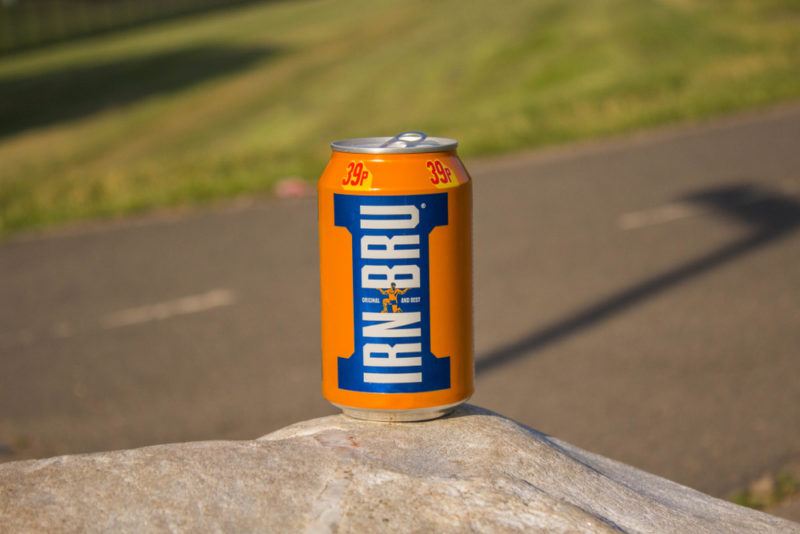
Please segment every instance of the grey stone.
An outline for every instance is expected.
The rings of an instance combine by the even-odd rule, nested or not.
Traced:
[[[163,445],[130,450],[0,464],[0,529],[15,532],[36,531],[134,532],[153,531],[263,531],[364,532],[387,531],[442,532],[482,531],[633,532],[800,532],[800,525],[725,502],[680,485],[580,449],[477,407],[465,406],[448,418],[420,423],[374,423],[333,416],[296,424],[254,441],[225,441]]]

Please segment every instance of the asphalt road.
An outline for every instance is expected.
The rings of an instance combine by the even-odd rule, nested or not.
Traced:
[[[585,448],[721,496],[800,454],[800,106],[789,107],[700,125],[666,129],[629,138],[471,162],[476,191],[475,214],[477,393],[472,401]],[[200,212],[177,213],[20,238],[0,245],[0,456],[5,460],[178,441],[256,437],[297,420],[333,413],[319,395],[319,336],[315,199],[240,202]]]

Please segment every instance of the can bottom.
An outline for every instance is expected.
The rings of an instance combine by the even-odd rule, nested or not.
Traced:
[[[452,404],[441,406],[408,410],[391,410],[369,409],[360,409],[331,403],[336,407],[341,409],[344,415],[357,419],[364,420],[384,422],[411,422],[431,420],[442,417],[450,413],[467,400],[467,399]]]

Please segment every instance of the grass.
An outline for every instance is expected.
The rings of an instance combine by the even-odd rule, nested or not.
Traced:
[[[602,0],[581,2],[508,0],[502,4],[451,0],[388,2],[326,0],[249,5],[52,46],[0,59],[0,235],[79,219],[105,217],[268,190],[277,179],[292,175],[314,180],[324,164],[330,139],[392,133],[413,128],[460,139],[463,155],[490,154],[617,133],[674,121],[700,118],[800,97],[800,3],[793,1]]]
[[[6,0],[0,3],[0,55],[26,49],[30,49],[75,38],[101,34],[172,18],[229,7],[233,4],[254,1],[250,0],[101,0]]]
[[[774,475],[766,475],[756,481],[747,488],[732,495],[730,499],[734,503],[759,510],[764,510],[779,504],[800,492],[800,480],[791,471],[782,471]]]

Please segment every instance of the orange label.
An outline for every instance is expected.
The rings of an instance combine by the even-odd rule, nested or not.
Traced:
[[[373,175],[362,161],[350,161],[346,168],[346,174],[341,180],[342,188],[346,190],[370,190],[372,187],[372,183]]]

